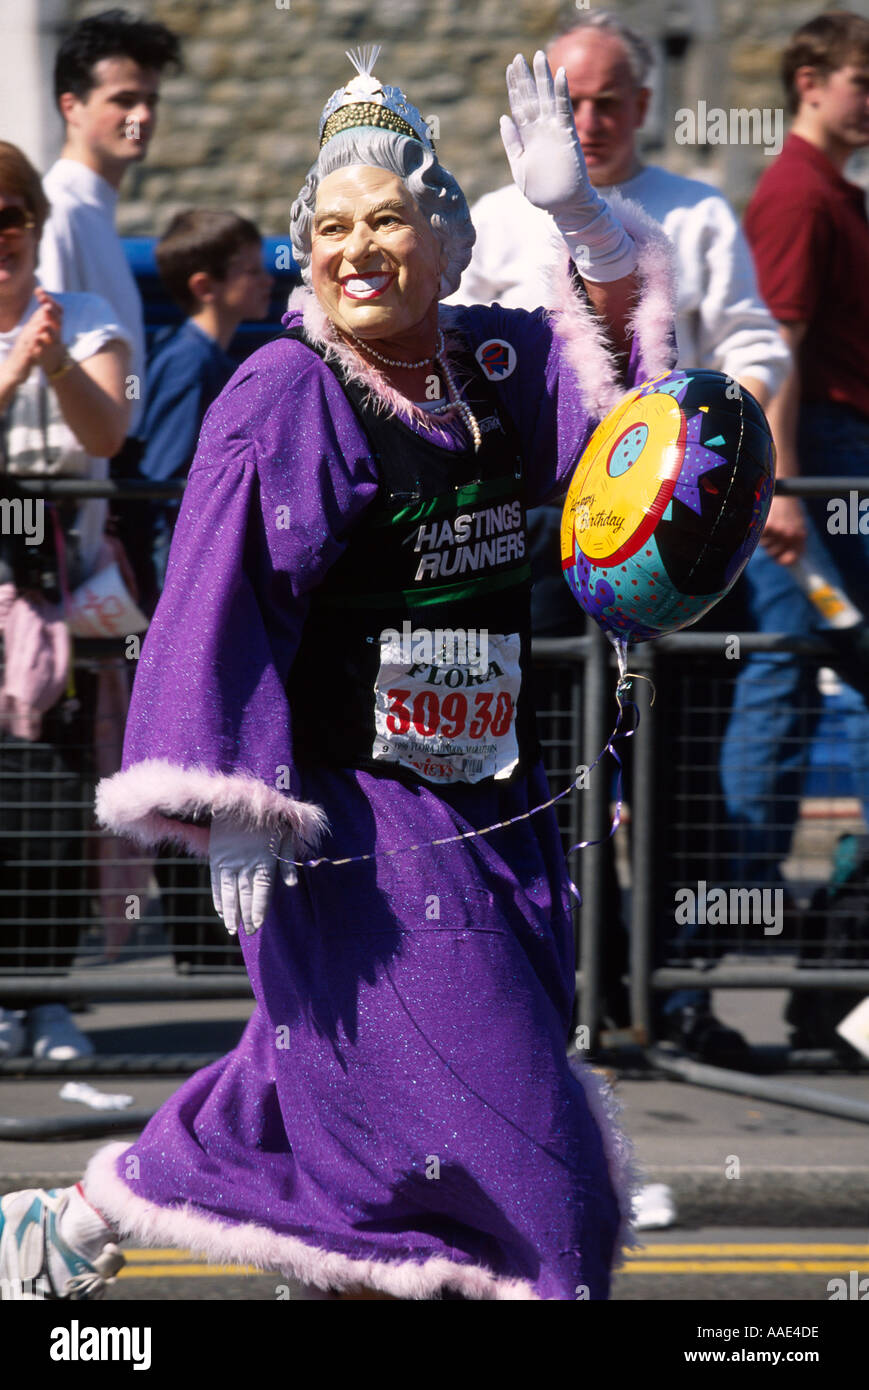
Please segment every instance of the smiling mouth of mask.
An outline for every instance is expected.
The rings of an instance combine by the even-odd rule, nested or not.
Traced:
[[[352,298],[363,299],[375,297],[385,289],[391,281],[393,277],[391,272],[378,272],[363,276],[353,276],[343,282],[343,291]]]

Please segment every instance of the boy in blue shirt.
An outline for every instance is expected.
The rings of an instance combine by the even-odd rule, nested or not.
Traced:
[[[142,426],[147,445],[139,468],[144,476],[155,481],[185,479],[195,453],[203,417],[238,365],[225,351],[242,320],[262,320],[267,315],[273,279],[263,267],[261,236],[254,223],[231,212],[193,209],[175,215],[155,251],[160,276],[168,292],[188,316],[180,327],[163,330],[156,338],[149,357],[147,372],[148,393]],[[239,968],[238,949],[228,949],[222,927],[215,919],[207,867],[173,849],[160,850],[154,865],[161,892],[162,909],[176,964],[184,970]],[[157,584],[150,607],[154,606],[164,582],[169,549],[180,503],[172,500],[150,503],[153,528],[152,554]]]
[[[148,392],[142,428],[146,443],[140,473],[155,482],[185,478],[194,455],[204,414],[238,366],[226,350],[242,320],[262,320],[267,314],[273,280],[262,264],[261,236],[254,223],[231,212],[193,208],[176,214],[154,251],[161,278],[168,291],[188,316],[180,328],[161,331],[153,344],[147,367]],[[158,590],[163,586],[170,543],[179,504],[169,501],[153,504],[155,533],[153,554]]]

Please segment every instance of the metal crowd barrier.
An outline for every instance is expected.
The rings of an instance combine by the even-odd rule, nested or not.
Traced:
[[[787,931],[773,937],[731,930],[684,939],[662,921],[662,907],[675,885],[727,882],[714,851],[702,847],[726,828],[715,818],[715,795],[709,790],[709,814],[694,790],[680,791],[682,773],[704,771],[712,788],[716,775],[716,746],[711,737],[708,766],[682,762],[673,708],[722,724],[734,672],[722,670],[723,643],[738,634],[741,653],[791,651],[817,664],[831,655],[822,638],[687,630],[631,649],[630,669],[671,691],[653,708],[647,682],[635,680],[631,695],[641,713],[637,732],[616,746],[626,766],[624,820],[615,842],[608,839],[613,815],[613,760],[607,755],[588,773],[587,784],[559,802],[557,813],[565,844],[595,842],[574,856],[569,867],[583,899],[577,915],[578,960],[576,1021],[588,1026],[593,1044],[603,1019],[605,959],[612,927],[612,895],[606,888],[607,856],[618,847],[628,928],[623,985],[628,989],[631,1036],[640,1047],[656,1042],[655,997],[684,987],[856,991],[869,994],[869,929],[848,960],[806,964],[819,940]],[[104,746],[71,736],[63,766],[54,765],[44,743],[0,742],[0,799],[5,809],[1,836],[6,867],[0,891],[0,1007],[24,1007],[36,1000],[240,998],[250,996],[238,946],[228,941],[211,903],[207,866],[178,854],[144,854],[97,832],[92,813],[93,786],[120,747],[120,727],[108,720]],[[614,725],[616,667],[611,646],[591,623],[581,637],[535,640],[534,656],[543,694],[538,703],[540,734],[552,791],[561,791],[605,748]],[[184,485],[38,479],[18,482],[22,492],[49,499],[63,496],[145,498],[180,496]],[[75,642],[77,673],[92,699],[110,666],[128,685],[132,669],[123,640]],[[869,491],[869,479],[802,479],[777,484],[779,492],[804,496]],[[828,874],[835,829],[816,833],[813,852],[817,882]],[[692,693],[705,662],[706,707],[692,710]],[[662,854],[662,817],[671,842]]]

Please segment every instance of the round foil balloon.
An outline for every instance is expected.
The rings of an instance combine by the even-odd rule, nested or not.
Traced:
[[[775,453],[768,425],[759,404],[731,378],[713,371],[680,369],[650,380],[629,393],[601,422],[580,459],[565,501],[561,532],[561,552],[565,578],[578,603],[612,636],[640,642],[693,623],[729,590],[755,549],[765,522],[773,492]]]

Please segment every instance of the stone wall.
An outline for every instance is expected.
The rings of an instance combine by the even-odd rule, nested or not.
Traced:
[[[128,0],[128,8],[169,24],[183,39],[186,72],[163,83],[160,126],[146,161],[124,184],[118,225],[125,234],[158,234],[175,210],[187,204],[229,206],[254,218],[267,235],[285,235],[289,206],[315,153],[318,114],[332,90],[352,74],[343,50],[363,42],[383,43],[377,74],[402,86],[427,117],[438,117],[440,157],[460,180],[470,200],[506,181],[509,172],[498,132],[498,117],[506,108],[504,68],[518,50],[529,56],[557,30],[589,9],[560,0],[228,0]],[[610,7],[657,42],[660,58],[653,111],[644,140],[648,158],[718,184],[741,208],[756,178],[768,162],[761,145],[677,144],[675,111],[705,101],[707,106],[784,108],[777,76],[779,50],[792,29],[823,7],[814,0],[614,0]],[[66,0],[69,22],[107,7],[107,0]]]

